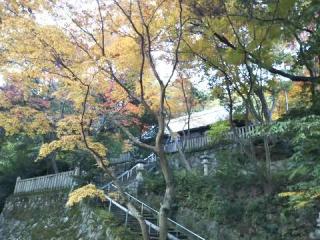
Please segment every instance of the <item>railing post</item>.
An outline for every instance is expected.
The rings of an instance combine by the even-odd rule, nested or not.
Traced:
[[[142,204],[141,209],[141,213],[143,216],[144,205],[142,202],[141,206]]]
[[[111,212],[111,208],[112,202],[113,201],[109,200],[109,207],[108,208],[109,212]]]
[[[126,211],[125,224],[125,226],[127,226],[128,218],[128,211]]]

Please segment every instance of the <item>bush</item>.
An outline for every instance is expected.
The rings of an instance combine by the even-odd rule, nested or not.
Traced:
[[[274,173],[273,178],[274,192],[266,196],[263,190],[265,181],[264,176],[257,171],[255,171],[254,164],[247,159],[239,151],[221,150],[216,152],[218,163],[216,171],[208,176],[204,176],[182,170],[174,173],[176,185],[176,194],[174,214],[178,212],[178,208],[187,209],[191,209],[207,220],[215,221],[219,227],[221,236],[227,235],[231,232],[236,232],[238,237],[229,239],[237,239],[241,240],[254,239],[258,240],[263,239],[304,239],[312,229],[312,224],[315,220],[316,211],[315,207],[310,207],[293,211],[288,208],[287,199],[278,197],[278,193],[286,189],[288,182],[288,176],[285,172]],[[145,191],[154,195],[162,196],[165,188],[163,177],[160,175],[146,175]],[[198,233],[206,236],[206,232],[202,233]]]
[[[211,136],[212,137],[214,141],[218,141],[224,138],[225,135],[226,137],[226,133],[228,133],[230,129],[230,126],[228,121],[226,120],[222,120],[215,123],[211,126],[209,131],[208,132],[209,136]]]

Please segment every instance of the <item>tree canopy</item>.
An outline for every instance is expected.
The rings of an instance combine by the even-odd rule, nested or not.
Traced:
[[[294,109],[310,109],[312,117],[301,118],[301,125],[295,126],[297,120],[288,120],[285,136],[291,136],[290,144],[297,144],[292,159],[307,153],[302,161],[313,154],[314,148],[309,149],[302,140],[310,137],[311,146],[317,145],[317,139],[304,133],[305,129],[312,126],[317,129],[319,119],[314,116],[319,102],[320,62],[319,49],[320,35],[319,24],[320,3],[316,0],[280,0],[276,1],[236,0],[178,0],[174,1],[162,0],[115,0],[75,1],[59,0],[51,1],[43,0],[25,1],[8,0],[0,2],[0,137],[2,142],[1,151],[16,151],[18,145],[30,140],[32,160],[49,162],[55,172],[70,162],[56,165],[62,158],[69,159],[67,154],[72,153],[74,166],[79,155],[87,156],[91,165],[94,159],[96,165],[115,182],[128,208],[132,210],[139,221],[144,239],[148,239],[148,233],[142,217],[126,197],[120,184],[116,180],[111,158],[120,152],[125,152],[135,145],[142,152],[153,152],[157,155],[165,186],[159,217],[160,239],[165,239],[168,231],[167,219],[174,204],[175,186],[173,170],[164,149],[165,130],[171,118],[183,115],[191,116],[192,112],[218,103],[229,111],[229,123],[221,122],[212,127],[212,132],[234,128],[234,122],[239,118],[247,124],[255,123],[270,126],[277,120],[282,120],[294,113]],[[269,184],[273,180],[270,171],[271,158],[269,148],[273,134],[283,134],[281,126],[279,132],[266,132],[263,139],[266,164],[265,176]],[[156,139],[147,143],[142,140],[142,132],[156,124]],[[308,181],[316,193],[308,195],[306,202],[318,194],[315,184],[318,180],[313,178]],[[0,160],[0,172],[11,166],[5,158]],[[293,175],[305,171],[316,175],[312,168],[298,168]],[[187,172],[192,169],[184,157]],[[207,83],[205,89],[199,85],[201,81]],[[12,156],[13,162],[19,162],[17,156]]]

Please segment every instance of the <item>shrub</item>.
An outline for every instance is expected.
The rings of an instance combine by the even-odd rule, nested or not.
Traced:
[[[230,126],[227,120],[222,120],[215,123],[211,126],[209,131],[208,132],[209,136],[211,136],[212,137],[214,141],[218,141],[222,139],[230,129]]]

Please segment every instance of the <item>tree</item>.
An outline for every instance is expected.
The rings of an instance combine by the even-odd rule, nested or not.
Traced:
[[[142,217],[127,199],[114,173],[108,166],[105,147],[94,139],[95,124],[101,117],[105,116],[109,123],[119,127],[134,144],[154,152],[158,155],[160,165],[166,184],[166,189],[160,209],[159,221],[160,225],[160,239],[166,239],[168,230],[167,221],[173,201],[174,193],[174,184],[172,172],[164,152],[163,141],[166,113],[165,99],[169,84],[173,81],[179,60],[179,52],[183,31],[183,11],[181,1],[162,1],[151,3],[144,1],[114,1],[110,2],[97,0],[94,5],[87,6],[85,2],[79,9],[63,1],[55,3],[48,1],[39,1],[37,6],[21,3],[9,2],[1,5],[6,14],[3,20],[3,30],[1,36],[1,44],[6,54],[3,66],[11,69],[19,65],[21,72],[32,74],[45,81],[51,78],[55,80],[61,90],[57,92],[56,96],[71,103],[73,110],[72,114],[62,114],[62,119],[57,122],[57,139],[48,144],[44,144],[38,157],[44,157],[54,151],[61,149],[70,150],[79,148],[89,151],[95,159],[98,165],[113,179],[124,199],[127,206],[139,221],[144,239],[148,239],[148,232]],[[157,119],[158,129],[155,145],[149,145],[142,142],[129,131],[128,126],[134,124],[140,113],[145,111],[149,112]],[[42,8],[38,8],[41,2],[45,5],[46,15],[51,17],[57,21],[57,26],[40,25],[34,17],[40,13]],[[157,66],[160,61],[165,61],[170,65],[169,76],[163,76]],[[151,86],[157,87],[158,91],[154,91]]]
[[[314,17],[320,6],[314,1],[301,1],[297,0],[268,2],[244,1],[231,0],[227,1],[191,1],[187,1],[190,11],[190,20],[188,24],[188,37],[184,38],[185,49],[203,63],[205,70],[211,74],[210,79],[219,84],[220,88],[223,92],[224,99],[228,99],[227,107],[230,113],[231,122],[234,103],[232,96],[237,95],[241,98],[246,110],[246,119],[250,114],[257,122],[269,124],[272,119],[272,113],[275,109],[278,92],[272,85],[272,80],[277,76],[295,81],[310,82],[314,105],[316,100],[316,86],[320,79],[319,70],[319,56],[313,51],[319,47],[314,46],[313,42],[318,40],[317,31],[319,22]],[[266,156],[267,176],[269,176],[270,162],[269,143],[268,136],[264,139]]]
[[[214,6],[210,8],[207,1],[188,1],[191,10],[195,17],[190,24],[190,30],[193,34],[202,36],[202,38],[197,37],[203,42],[202,47],[214,46],[217,42],[230,62],[235,61],[247,62],[251,65],[257,66],[269,72],[294,81],[312,82],[312,96],[316,95],[316,85],[319,80],[319,59],[316,53],[318,47],[314,45],[314,42],[319,40],[317,32],[318,26],[317,16],[316,12],[319,11],[319,4],[315,1],[302,1],[298,0],[269,2],[264,4],[254,1],[239,1],[235,0],[225,1],[215,1]],[[287,51],[281,51],[285,47]],[[280,69],[285,66],[286,70]]]

